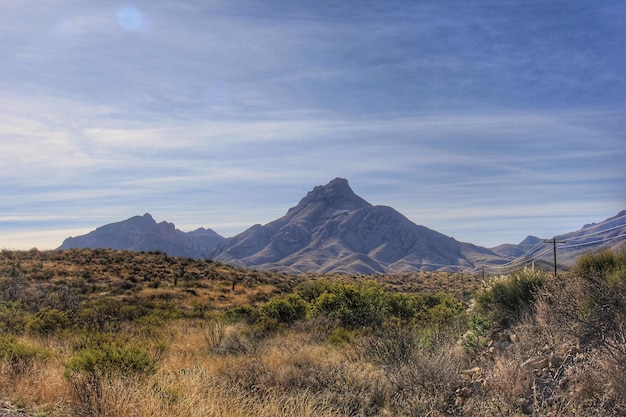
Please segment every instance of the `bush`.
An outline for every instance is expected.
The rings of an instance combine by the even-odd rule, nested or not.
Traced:
[[[65,374],[70,379],[77,376],[108,376],[115,375],[130,376],[150,374],[156,370],[156,364],[147,350],[134,343],[107,342],[98,346],[89,347],[81,350],[65,364],[66,371]]]
[[[597,253],[589,253],[581,256],[576,263],[575,273],[579,276],[585,279],[593,279],[596,277],[614,284],[618,284],[626,281],[626,250],[615,253],[609,250],[605,250]]]
[[[544,285],[546,281],[546,274],[539,270],[532,268],[526,268],[508,275],[492,279],[487,287],[475,294],[476,310],[484,315],[491,320],[504,327],[508,327],[517,322],[522,316],[525,313],[531,309],[537,293]]]
[[[207,344],[208,351],[211,352],[219,350],[226,334],[226,329],[224,324],[222,320],[217,319],[214,319],[201,322],[200,326],[205,340]]]
[[[0,333],[13,333],[18,334],[23,333],[27,326],[27,323],[32,319],[32,315],[27,311],[26,307],[21,302],[18,301],[14,302],[0,302]]]
[[[49,307],[43,307],[27,324],[27,329],[34,333],[42,335],[48,335],[65,329],[69,324],[68,313]]]
[[[475,313],[470,315],[468,323],[469,328],[463,336],[460,341],[465,353],[474,356],[484,348],[487,342],[486,338],[487,332],[491,327],[489,320],[479,314]]]
[[[295,293],[299,296],[306,301],[310,303],[317,299],[321,294],[328,292],[332,292],[332,289],[337,285],[330,282],[332,281],[325,279],[320,280],[315,280],[307,281],[298,285],[295,289]]]
[[[312,303],[312,316],[327,315],[336,320],[340,326],[351,329],[380,325],[388,315],[388,306],[389,294],[385,292],[379,284],[371,282],[360,287],[355,285],[350,285],[340,282],[338,282],[329,287],[326,291],[320,294]]]
[[[227,310],[224,314],[224,320],[228,323],[234,323],[241,322],[251,324],[258,320],[258,312],[249,305],[241,305]]]
[[[106,406],[103,400],[110,381],[121,379],[125,381],[131,382],[154,373],[156,369],[156,361],[145,348],[141,347],[138,343],[111,340],[105,337],[97,337],[96,339],[87,341],[86,346],[75,354],[65,365],[65,376],[70,382],[77,400],[79,414],[96,415],[106,415]]]
[[[298,320],[302,320],[306,317],[307,309],[307,302],[295,294],[291,294],[284,297],[270,301],[260,306],[259,311],[262,320],[265,319],[270,319],[282,324],[288,324]]]
[[[624,416],[626,412],[626,282],[622,277],[624,253],[603,252],[583,255],[569,274],[561,274],[557,278],[548,280],[534,295],[532,314],[528,314],[511,329],[509,342],[504,338],[505,346],[499,348],[497,340],[488,356],[495,363],[489,375],[485,377],[484,391],[472,391],[475,395],[468,403],[473,409],[491,407],[488,411],[513,410],[545,415]],[[482,397],[482,402],[473,402]]]
[[[17,338],[12,335],[0,337],[0,360],[4,361],[9,367],[13,376],[21,375],[27,372],[32,366],[35,361],[48,359],[51,355],[50,351],[42,347],[29,345],[19,342]]]
[[[626,359],[626,280],[622,278],[626,256],[626,251],[615,253],[607,251],[599,253],[583,255],[579,260],[571,277],[557,280],[541,295],[541,320],[566,332],[579,340],[581,344],[591,347],[604,347]]]

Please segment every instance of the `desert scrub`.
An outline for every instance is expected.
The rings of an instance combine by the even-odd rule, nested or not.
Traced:
[[[67,312],[45,306],[41,308],[27,323],[26,327],[29,332],[39,335],[51,335],[65,329],[69,326],[70,322],[69,316]]]
[[[157,359],[138,341],[120,340],[102,335],[86,341],[85,346],[66,362],[64,375],[71,385],[75,397],[76,411],[81,415],[97,416],[106,415],[109,407],[107,399],[111,396],[107,389],[117,381],[132,385],[155,373],[157,369]]]
[[[259,316],[262,322],[281,324],[288,324],[304,320],[315,323],[325,322],[331,333],[337,327],[348,331],[379,327],[389,320],[398,320],[404,323],[437,328],[449,327],[459,321],[465,322],[465,305],[452,295],[442,294],[421,295],[415,294],[391,293],[378,282],[370,281],[360,284],[347,283],[343,281],[318,280],[300,284],[293,293],[267,302],[259,308]]]
[[[42,361],[52,357],[52,352],[45,348],[20,342],[16,336],[10,335],[0,336],[0,359],[8,369],[12,376],[22,375],[28,372],[36,361]]]
[[[546,273],[537,269],[531,268],[525,268],[522,270],[514,272],[509,275],[493,278],[489,283],[487,287],[479,291],[473,296],[476,303],[476,311],[503,327],[508,327],[519,321],[524,313],[528,312],[532,307],[538,291],[543,287],[546,282]]]
[[[311,302],[311,316],[326,315],[336,320],[338,324],[347,329],[352,329],[380,325],[385,319],[388,314],[389,293],[384,290],[380,284],[373,282],[368,282],[360,286],[341,282],[334,282]]]
[[[289,294],[289,295],[270,301],[260,306],[259,310],[261,318],[267,318],[275,320],[280,323],[287,324],[291,323],[295,321],[304,319],[307,312],[307,302],[295,294]]]

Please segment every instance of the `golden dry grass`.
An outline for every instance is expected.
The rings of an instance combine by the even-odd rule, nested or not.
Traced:
[[[445,416],[540,415],[569,416],[623,415],[626,383],[623,372],[626,347],[622,312],[613,318],[611,338],[585,347],[568,332],[569,296],[584,297],[586,287],[571,278],[549,284],[535,308],[505,332],[506,345],[493,351],[486,344],[491,336],[498,341],[495,331],[468,354],[459,342],[459,329],[437,323],[411,325],[392,322],[378,328],[349,330],[330,327],[324,317],[277,327],[262,327],[263,322],[229,321],[222,314],[233,307],[256,306],[292,291],[301,282],[322,278],[360,284],[373,277],[349,276],[286,275],[239,269],[217,263],[168,257],[160,253],[132,253],[101,250],[58,252],[1,252],[0,257],[0,339],[17,334],[17,343],[49,353],[23,363],[10,356],[0,356],[0,396],[40,417],[80,416],[225,416]],[[112,337],[149,351],[156,360],[154,371],[134,374],[102,373],[94,386],[64,376],[66,366],[94,335]],[[439,273],[417,273],[375,277],[387,291],[426,294],[447,290],[465,300],[481,283],[476,277]],[[538,398],[536,389],[546,375],[554,379],[554,395]],[[93,390],[89,403],[80,400],[76,383],[84,390]],[[605,287],[619,292],[611,300],[619,305],[623,282]],[[67,312],[71,326],[57,322],[59,311]],[[527,364],[539,360],[550,364],[537,370]],[[466,369],[478,368],[468,379]]]

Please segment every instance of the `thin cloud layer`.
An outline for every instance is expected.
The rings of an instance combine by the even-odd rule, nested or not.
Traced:
[[[529,234],[549,236],[579,228],[582,224],[603,219],[624,208],[626,201],[625,137],[626,96],[625,5],[618,0],[599,3],[523,1],[502,3],[488,0],[466,3],[440,1],[342,2],[284,3],[248,1],[180,2],[30,1],[0,4],[0,180],[4,198],[0,204],[0,246],[54,248],[68,235],[146,212],[188,231],[203,225],[229,237],[256,223],[264,223],[280,216],[313,187],[338,176],[349,179],[354,191],[372,203],[392,206],[416,222],[466,241],[487,246],[519,241]]]

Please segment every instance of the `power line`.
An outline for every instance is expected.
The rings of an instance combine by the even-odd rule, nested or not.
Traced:
[[[516,258],[504,264],[498,265],[493,265],[487,266],[488,269],[503,270],[510,269],[529,263],[533,262],[537,259],[549,252],[549,249],[545,249],[539,253],[535,253],[531,258],[530,256],[534,251],[541,247],[543,242],[539,242],[539,243]]]
[[[622,229],[626,229],[626,224],[623,224],[615,226],[605,229],[604,229],[578,236],[574,236],[570,237],[570,235],[572,235],[578,232],[572,232],[562,235],[558,236],[561,238],[567,238],[571,240],[578,240],[582,239],[599,234],[608,232],[613,230]]]
[[[552,243],[553,245],[554,268],[554,273],[555,279],[557,276],[557,254],[556,250],[557,244],[563,243],[567,243],[564,241],[557,241],[556,236],[551,240],[543,240],[543,243]]]

